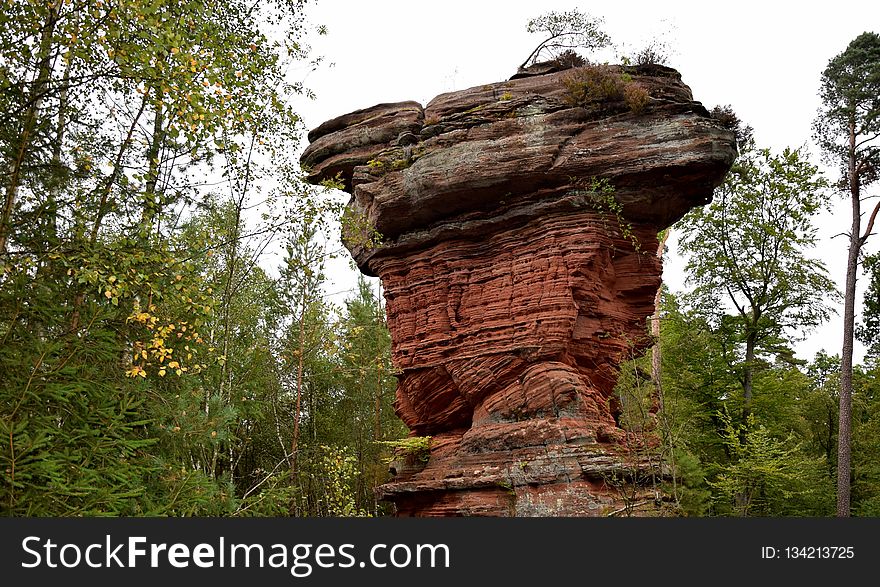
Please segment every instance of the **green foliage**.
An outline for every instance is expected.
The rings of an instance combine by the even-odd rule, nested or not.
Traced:
[[[662,349],[662,408],[654,419],[662,436],[661,455],[672,471],[663,486],[681,515],[826,515],[830,513],[836,451],[836,386],[839,364],[835,358],[820,354],[806,369],[780,361],[769,363],[755,376],[753,408],[745,423],[732,416],[743,408],[741,383],[728,365],[729,332],[707,319],[705,312],[684,306],[679,299],[667,293],[663,297],[660,345]],[[864,479],[862,495],[869,502],[877,486],[870,463],[878,438],[862,424],[871,420],[864,411],[857,424],[862,445],[858,453],[858,477]],[[857,405],[871,406],[867,390],[876,386],[876,375],[866,373],[859,386],[867,391],[858,394]],[[762,468],[761,463],[773,465],[768,469]]]
[[[880,254],[874,254],[865,258],[864,263],[865,272],[869,275],[869,282],[865,293],[863,302],[864,306],[861,324],[857,327],[856,336],[866,347],[868,356],[874,360],[880,360]]]
[[[378,174],[383,174],[385,170],[385,162],[377,158],[373,158],[368,161],[367,164],[371,171],[375,171]]]
[[[0,449],[3,484],[0,488],[0,509],[7,515],[48,516],[89,515],[134,515],[144,491],[144,480],[155,468],[148,455],[155,441],[142,434],[144,423],[141,412],[144,401],[136,388],[124,380],[113,331],[94,328],[84,340],[69,336],[61,340],[24,340],[16,334],[7,338],[0,348],[0,399],[2,403],[0,426],[5,441]]]
[[[822,461],[805,455],[791,436],[781,440],[771,435],[767,428],[751,419],[744,425],[735,425],[729,416],[723,414],[725,443],[731,454],[731,462],[722,468],[715,481],[709,482],[725,501],[720,504],[721,512],[729,509],[732,514],[742,516],[755,515],[798,516],[830,513],[832,492],[829,481],[821,475],[824,468]]]
[[[740,152],[752,151],[755,147],[754,136],[754,132],[751,126],[745,124],[738,116],[730,105],[716,106],[710,112],[711,117],[718,122],[721,126],[734,133],[737,146]]]
[[[806,255],[804,251],[816,245],[816,230],[812,223],[814,217],[821,209],[825,182],[800,151],[785,150],[780,156],[769,151],[747,148],[716,193],[711,205],[693,210],[676,226],[684,233],[679,244],[688,258],[688,281],[695,286],[692,295],[719,330],[727,333],[723,350],[730,367],[736,370],[744,393],[744,411],[749,411],[755,374],[771,359],[791,360],[787,346],[796,336],[826,320],[830,313],[828,302],[837,299],[838,294],[823,265]]]
[[[707,473],[698,456],[685,449],[677,449],[672,456],[672,463],[674,468],[675,476],[673,480],[665,484],[665,492],[673,497],[679,513],[685,516],[692,517],[706,516],[710,511],[712,492],[706,481]]]
[[[219,2],[159,2],[87,3],[80,2],[14,3],[0,17],[0,101],[3,107],[0,152],[5,170],[0,211],[0,405],[0,426],[9,440],[0,449],[3,474],[0,501],[3,512],[13,515],[219,515],[258,510],[252,501],[272,486],[290,509],[297,486],[278,487],[278,439],[285,407],[283,363],[272,340],[288,319],[279,287],[254,263],[268,242],[250,243],[242,216],[254,182],[271,176],[273,186],[258,235],[273,236],[294,222],[270,210],[281,197],[293,204],[290,217],[314,219],[327,211],[302,190],[287,161],[301,130],[289,99],[305,90],[285,80],[291,59],[305,58],[303,1],[251,3],[229,0]],[[224,179],[220,191],[201,184],[204,176]],[[261,168],[257,159],[272,158],[272,168]]]
[[[822,264],[806,257],[803,250],[816,246],[816,230],[812,219],[822,208],[825,183],[799,150],[786,150],[778,156],[765,149],[743,153],[708,207],[695,208],[677,227],[683,232],[681,248],[688,256],[689,281],[697,287],[697,294],[709,300],[725,295],[741,317],[751,320],[751,327],[760,330],[761,338],[767,340],[783,335],[786,328],[796,326],[803,328],[818,325],[828,317],[827,299],[836,297],[834,288]]]
[[[389,463],[396,455],[409,456],[413,456],[422,460],[427,460],[429,456],[432,437],[428,436],[408,436],[403,438],[392,440],[379,441],[380,444],[388,447],[393,451],[387,460]]]
[[[380,177],[390,172],[403,170],[411,166],[415,159],[412,154],[407,155],[402,149],[395,149],[393,150],[384,152],[381,155],[369,160],[367,166],[371,174],[375,176]]]
[[[347,243],[370,247],[382,241],[367,221],[302,184],[291,157],[301,129],[289,99],[306,91],[285,81],[290,59],[306,58],[304,1],[133,2],[7,2],[0,16],[0,199],[0,513],[19,516],[138,515],[351,516],[387,514],[373,490],[387,479],[387,452],[423,460],[430,454],[430,437],[410,437],[392,409],[396,381],[381,296],[364,277],[340,309],[325,301],[325,263],[335,253],[325,236],[341,215]],[[661,481],[684,515],[825,515],[834,474],[839,359],[822,354],[806,367],[787,351],[794,329],[824,319],[828,281],[801,250],[814,242],[810,222],[822,184],[798,152],[754,151],[747,132],[739,142],[745,155],[719,194],[720,206],[704,210],[685,240],[696,256],[697,296],[682,300],[668,294],[663,299],[662,411],[643,358],[625,366],[620,382],[622,425],[663,437],[656,455],[675,472]],[[880,376],[875,363],[854,373],[853,511],[866,515],[880,512]],[[837,132],[855,115],[860,129],[875,130],[874,37],[866,33],[826,70],[826,131]],[[598,20],[575,11],[549,14],[529,22],[529,31],[548,35],[526,63],[551,55],[560,66],[586,65],[571,48],[599,49],[609,42]],[[647,106],[648,94],[625,74],[606,66],[591,66],[572,76],[572,100],[582,106],[609,99],[635,112]],[[610,182],[595,177],[583,189],[599,212],[616,220],[625,238],[634,238]],[[368,164],[377,175],[406,168],[419,154],[391,148]],[[745,369],[753,371],[751,417],[741,424],[723,415],[747,404],[742,384]],[[874,181],[876,151],[865,148],[856,163],[860,183]],[[873,346],[876,285],[872,276],[862,337]],[[263,252],[274,242],[281,242],[285,256],[277,272],[265,267]],[[727,294],[738,313],[709,312]],[[266,200],[261,218],[248,213],[256,200]],[[201,184],[201,176],[222,179],[220,188]],[[744,351],[754,332],[755,357]]]
[[[584,191],[579,193],[585,194],[596,211],[602,214],[613,216],[623,238],[630,241],[636,251],[641,251],[641,243],[633,232],[631,223],[624,218],[622,205],[615,196],[615,188],[607,178],[591,177],[585,187]],[[585,183],[577,178],[569,178],[573,185],[580,185]]]
[[[843,52],[832,59],[822,74],[820,94],[822,105],[814,124],[815,137],[829,163],[839,167],[841,174],[840,189],[847,189],[867,185],[877,180],[880,167],[880,152],[877,148],[875,141],[880,131],[880,35],[866,31],[854,39]]]
[[[366,512],[362,509],[357,508],[353,487],[357,473],[357,463],[355,458],[346,451],[335,447],[321,446],[324,453],[321,457],[320,464],[324,471],[321,476],[323,480],[323,496],[321,501],[328,516],[367,516]]]
[[[349,449],[336,446],[319,445],[300,474],[300,478],[306,478],[314,495],[304,494],[299,488],[290,485],[287,474],[274,474],[267,477],[258,492],[254,492],[241,501],[235,515],[252,517],[289,515],[292,502],[296,504],[296,510],[303,515],[331,516],[335,517],[368,516],[368,512],[356,506],[356,490],[358,470],[356,460]]]
[[[876,516],[880,502],[880,369],[876,362],[869,368],[856,368],[854,375],[853,406],[852,486],[852,505],[855,515]]]
[[[385,313],[371,283],[360,276],[357,291],[347,302],[338,327],[339,334],[338,363],[339,382],[344,392],[335,406],[332,424],[337,438],[351,448],[358,457],[358,507],[373,512],[380,511],[372,488],[387,480],[388,468],[382,453],[382,441],[403,436],[408,430],[395,415],[392,406],[397,381],[391,359],[391,341],[385,320]],[[351,427],[351,421],[360,423],[358,427]]]

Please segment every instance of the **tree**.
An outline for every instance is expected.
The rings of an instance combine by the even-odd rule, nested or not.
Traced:
[[[875,205],[868,218],[866,228],[862,232],[862,190],[880,177],[880,71],[880,35],[866,32],[854,39],[843,52],[832,59],[822,74],[820,92],[822,104],[814,124],[815,137],[829,163],[836,165],[840,171],[840,179],[837,185],[841,192],[849,194],[852,212],[844,295],[843,341],[841,359],[840,396],[838,449],[837,516],[850,516],[852,399],[853,379],[853,354],[855,319],[855,291],[861,250],[872,232],[880,206],[880,201]]]
[[[344,392],[337,409],[346,414],[349,420],[360,423],[356,428],[349,427],[347,442],[358,457],[358,503],[361,508],[378,513],[374,488],[387,478],[388,467],[381,454],[385,441],[406,436],[408,430],[393,413],[392,404],[396,382],[391,357],[391,340],[385,319],[385,312],[371,282],[359,275],[356,295],[346,300],[345,309],[339,324],[341,347],[339,351],[338,364],[341,372],[340,383]]]
[[[315,357],[320,354],[327,324],[328,309],[323,299],[323,285],[326,279],[324,269],[327,252],[326,247],[318,235],[318,223],[314,217],[307,215],[296,220],[288,236],[287,251],[280,281],[281,297],[292,314],[282,333],[281,348],[284,355],[285,373],[291,384],[294,401],[292,431],[288,456],[291,485],[297,485],[297,465],[300,449],[300,432],[304,411],[313,419],[315,414],[307,412],[304,402],[309,375],[310,365]]]
[[[744,423],[740,421],[735,393],[742,384],[728,366],[731,332],[707,319],[706,311],[684,307],[674,295],[667,293],[663,297],[661,320],[664,404],[661,418],[665,456],[674,473],[667,482],[667,492],[680,513],[687,515],[828,515],[833,505],[832,490],[824,442],[828,434],[822,418],[827,418],[827,402],[821,402],[821,394],[833,378],[834,359],[817,360],[814,379],[786,361],[769,362],[754,378],[755,395],[752,413]],[[871,470],[863,466],[864,478],[870,478]],[[873,453],[866,450],[863,462]]]
[[[872,516],[880,516],[880,367],[876,366],[867,370],[857,366],[854,370],[853,387],[853,459],[852,508],[855,515]]]
[[[0,12],[0,335],[0,429],[7,440],[0,447],[2,511],[17,515],[220,513],[229,512],[231,458],[222,462],[238,421],[229,400],[229,377],[219,377],[227,402],[213,402],[211,384],[218,371],[216,349],[210,349],[215,307],[228,311],[243,300],[230,295],[219,302],[208,286],[208,273],[194,260],[206,254],[205,244],[177,240],[195,205],[211,208],[218,192],[201,182],[213,173],[212,161],[245,161],[250,144],[269,157],[294,142],[299,129],[288,99],[303,90],[286,82],[286,60],[304,56],[302,0],[281,0],[256,4],[239,0],[176,2],[165,0],[98,3],[54,0],[50,2],[12,2]],[[284,33],[267,35],[268,24]]]
[[[520,66],[520,71],[537,62],[543,56],[551,59],[558,58],[564,54],[580,48],[592,51],[607,47],[610,43],[610,37],[600,29],[604,19],[597,17],[593,17],[576,9],[564,12],[551,11],[529,21],[527,25],[527,32],[543,34],[547,36],[530,54]]]
[[[688,281],[696,286],[693,293],[720,328],[728,332],[731,346],[724,350],[731,367],[735,369],[742,389],[743,421],[747,419],[752,407],[754,380],[761,357],[791,356],[786,346],[794,335],[794,331],[818,325],[829,316],[828,300],[833,299],[835,289],[822,264],[806,256],[804,250],[815,245],[816,241],[812,218],[820,209],[825,182],[817,175],[817,168],[805,161],[800,151],[787,149],[780,155],[747,146],[723,184],[716,190],[714,202],[708,206],[694,209],[679,224],[682,233],[681,248],[688,256]],[[733,306],[734,314],[726,314],[722,300]]]
[[[810,381],[809,389],[800,397],[799,408],[801,419],[801,434],[813,448],[816,453],[824,455],[828,468],[828,478],[833,479],[835,474],[837,451],[837,430],[838,420],[840,361],[838,356],[829,356],[824,352],[819,352],[806,370]]]
[[[736,425],[727,417],[724,439],[733,457],[730,463],[723,467],[716,480],[710,483],[732,508],[732,514],[740,516],[801,516],[822,514],[829,491],[823,491],[822,461],[805,454],[793,435],[781,440],[773,436],[767,428],[758,423],[750,416],[744,425]]]

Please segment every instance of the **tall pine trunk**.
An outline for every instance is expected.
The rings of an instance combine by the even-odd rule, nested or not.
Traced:
[[[838,433],[837,500],[837,517],[850,517],[851,480],[851,424],[854,335],[854,326],[856,285],[859,253],[863,242],[860,236],[861,221],[860,200],[860,188],[856,170],[856,149],[855,120],[850,123],[848,168],[850,192],[852,208],[852,222],[850,234],[845,284],[843,338],[841,361]]]

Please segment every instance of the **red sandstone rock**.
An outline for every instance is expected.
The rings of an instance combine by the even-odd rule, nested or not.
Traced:
[[[414,102],[380,105],[331,120],[313,131],[303,159],[314,182],[340,175],[353,197],[349,206],[382,234],[382,244],[372,247],[349,233],[348,246],[363,272],[382,277],[394,362],[400,376],[395,409],[414,434],[434,436],[428,465],[401,469],[395,479],[380,488],[381,497],[394,501],[399,515],[600,515],[620,507],[622,500],[610,479],[634,479],[653,466],[628,449],[627,434],[616,425],[617,405],[613,392],[620,362],[642,353],[649,343],[645,327],[660,280],[656,235],[693,206],[706,203],[736,154],[732,134],[720,127],[691,95],[675,70],[656,66],[625,70],[651,97],[645,110],[636,114],[618,101],[599,101],[575,108],[566,101],[566,80],[575,70],[531,76],[438,96],[423,109]],[[614,186],[613,202],[593,188],[598,178]]]

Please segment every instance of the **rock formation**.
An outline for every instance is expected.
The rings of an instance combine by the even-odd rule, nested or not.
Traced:
[[[379,492],[395,504],[398,515],[597,516],[625,507],[639,492],[640,473],[654,466],[632,447],[651,441],[625,433],[618,425],[619,405],[613,393],[621,361],[642,354],[651,342],[645,329],[661,279],[656,235],[696,205],[706,204],[735,157],[734,138],[692,96],[676,71],[661,66],[587,67],[513,79],[438,96],[425,107],[415,102],[382,104],[330,120],[312,131],[302,161],[313,183],[336,178],[352,196],[349,209],[382,237],[378,243],[364,237],[363,222],[348,228],[346,243],[362,272],[382,278],[398,385],[395,410],[416,436],[432,435],[430,459],[411,458]]]

